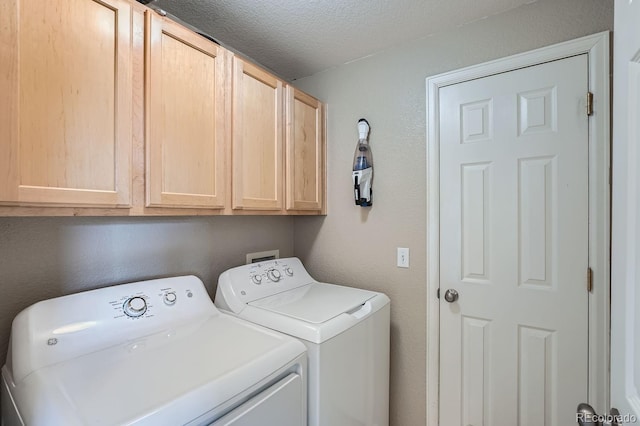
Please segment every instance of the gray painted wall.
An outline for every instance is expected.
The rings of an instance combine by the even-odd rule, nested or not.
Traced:
[[[0,359],[4,365],[12,320],[18,312],[37,301],[109,285],[154,278],[187,274],[197,275],[205,284],[210,295],[214,296],[219,274],[227,269],[245,263],[245,253],[279,248],[281,257],[293,256],[293,226],[291,217],[219,217],[188,218],[103,218],[70,217],[60,218],[0,218],[0,286],[2,293],[0,300]]]
[[[426,77],[548,45],[611,29],[613,25],[613,2],[600,0],[540,0],[534,3],[417,41],[296,81],[296,85],[328,103],[328,217],[296,217],[294,242],[295,252],[304,262],[314,277],[322,281],[342,283],[385,292],[390,296],[392,305],[391,426],[425,425],[426,412],[426,238]],[[368,118],[372,128],[370,136],[375,171],[373,208],[365,209],[354,206],[351,173],[352,160],[357,138],[356,121],[362,117]],[[400,269],[395,266],[396,247],[410,247],[410,269]]]

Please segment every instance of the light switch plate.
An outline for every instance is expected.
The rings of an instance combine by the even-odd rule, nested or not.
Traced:
[[[409,248],[405,248],[399,247],[397,249],[397,266],[403,268],[409,268]]]

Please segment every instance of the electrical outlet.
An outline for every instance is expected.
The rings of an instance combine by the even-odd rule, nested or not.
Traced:
[[[405,268],[409,268],[409,248],[404,248],[398,247],[397,250],[397,267]]]

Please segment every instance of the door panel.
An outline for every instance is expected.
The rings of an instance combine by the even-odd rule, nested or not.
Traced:
[[[171,21],[148,11],[148,34],[147,38],[149,58],[147,62],[148,89],[147,116],[147,206],[206,208],[225,208],[226,165],[225,152],[225,119],[230,118],[225,109],[226,76],[224,71],[225,57],[223,49],[198,35]]]
[[[255,66],[237,57],[234,57],[233,108],[233,128],[232,132],[233,160],[233,209],[278,210],[283,208],[284,167],[283,148],[284,133],[283,128],[284,121],[283,110],[283,82]]]
[[[8,0],[0,8],[0,39],[7,40],[0,54],[0,91],[3,95],[0,122],[0,166],[5,172],[0,187],[0,201],[16,204],[127,207],[131,204],[132,90],[132,68],[131,55],[132,33],[131,5],[122,0],[78,0],[46,2],[31,0]]]
[[[442,295],[448,289],[456,289],[461,297],[451,304],[441,298],[440,367],[440,424],[473,426],[562,425],[575,423],[575,406],[587,397],[588,358],[588,295],[586,284],[588,261],[588,118],[581,106],[588,89],[587,54],[444,87],[440,91],[440,283]]]
[[[304,426],[307,420],[304,397],[306,393],[303,388],[305,384],[299,374],[291,373],[280,381],[253,397],[221,418],[211,424],[211,426],[252,426],[264,424],[283,426]]]
[[[316,99],[298,90],[291,86],[287,86],[286,91],[287,126],[286,143],[286,210],[321,210],[323,206],[324,186],[324,120],[322,104]]]

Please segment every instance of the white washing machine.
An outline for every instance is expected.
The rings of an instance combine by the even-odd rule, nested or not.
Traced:
[[[115,286],[39,302],[22,311],[13,321],[7,364],[2,369],[2,425],[21,426],[129,425],[302,426],[306,424],[306,347],[297,340],[219,312],[212,302],[200,280],[192,275]]]
[[[342,286],[316,282],[307,272],[298,258],[287,258],[246,265],[228,270],[220,275],[215,301],[218,307],[239,317],[298,338],[307,346],[309,361],[309,403],[309,426],[387,426],[389,421],[389,364],[390,306],[389,299],[385,294]]]

